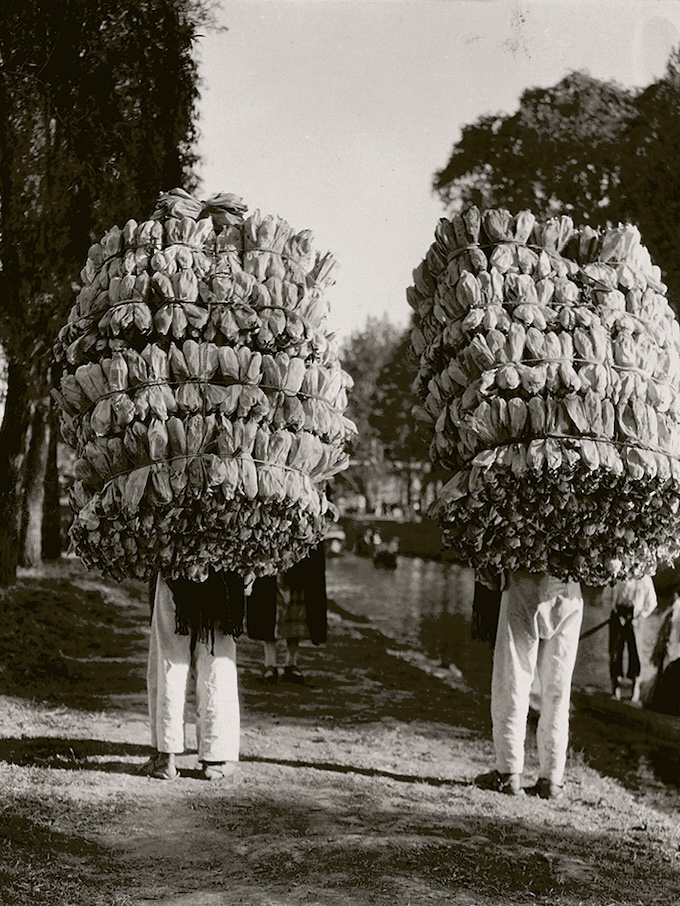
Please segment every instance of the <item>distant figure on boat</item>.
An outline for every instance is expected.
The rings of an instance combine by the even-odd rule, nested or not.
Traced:
[[[386,545],[381,542],[375,551],[373,558],[374,565],[379,568],[394,569],[397,567],[397,558],[399,547],[399,539],[395,535]]]

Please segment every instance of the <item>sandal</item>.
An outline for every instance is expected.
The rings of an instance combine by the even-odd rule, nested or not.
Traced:
[[[283,677],[284,681],[300,685],[305,685],[305,680],[304,676],[297,666],[291,666],[293,665],[284,667],[284,673]]]
[[[277,684],[278,680],[278,669],[275,667],[266,667],[263,673],[262,680],[265,684]]]
[[[521,786],[520,778],[520,774],[504,774],[495,770],[487,773],[478,775],[474,781],[474,785],[481,789],[500,793],[513,796],[520,796],[524,795],[524,791]]]
[[[233,762],[215,762],[201,761],[201,778],[208,781],[214,781],[224,779],[234,774],[235,766]]]
[[[179,775],[175,765],[175,757],[173,753],[162,753],[158,752],[153,756],[140,768],[140,772],[150,777],[162,780],[175,780]]]
[[[548,779],[544,778],[539,778],[535,784],[525,789],[528,796],[537,796],[543,799],[559,799],[563,798],[564,792],[564,788],[563,784],[559,784],[552,782]]]

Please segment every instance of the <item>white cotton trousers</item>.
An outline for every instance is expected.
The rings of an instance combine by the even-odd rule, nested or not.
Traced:
[[[233,638],[219,631],[215,633],[214,655],[208,645],[198,640],[192,656],[190,636],[177,634],[175,630],[175,605],[172,593],[166,581],[159,576],[156,586],[151,628],[147,675],[148,702],[152,744],[159,752],[180,753],[185,750],[185,706],[188,683],[193,673],[196,693],[196,734],[199,761],[238,761],[240,745],[240,716],[236,662],[236,645]]]
[[[551,576],[518,572],[511,574],[501,600],[497,638],[494,650],[491,699],[491,711],[496,768],[501,773],[522,773],[524,768],[524,748],[531,689],[535,675],[540,683],[541,703],[537,734],[539,776],[557,784],[562,783],[567,757],[571,685],[583,613],[583,599],[580,585],[575,582],[565,582]]]

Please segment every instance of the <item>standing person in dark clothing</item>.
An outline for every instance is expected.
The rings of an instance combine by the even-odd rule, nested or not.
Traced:
[[[255,580],[251,594],[247,599],[247,633],[249,638],[262,641],[264,646],[264,683],[277,684],[279,677],[277,650],[277,641],[286,641],[286,651],[282,677],[284,681],[302,685],[305,681],[297,662],[301,639],[309,639],[315,646],[327,641],[327,603],[325,573],[325,557],[323,543],[319,543],[307,556],[285,572]]]
[[[190,676],[194,675],[196,686],[196,734],[202,779],[216,780],[228,775],[239,758],[240,742],[240,716],[236,664],[236,637],[242,633],[244,609],[244,580],[234,573],[211,571],[205,583],[185,579],[167,580],[159,574],[152,583],[150,590],[152,612],[147,677],[148,703],[152,742],[156,752],[141,770],[156,779],[172,780],[179,776],[174,759],[185,750],[185,701]]]
[[[652,613],[657,605],[657,598],[652,578],[648,576],[640,580],[632,579],[621,582],[614,586],[606,588],[602,594],[602,601],[611,608],[609,624],[609,662],[612,696],[620,701],[624,674],[624,656],[627,652],[626,676],[632,683],[631,702],[636,703],[640,701],[640,680],[641,666],[636,634],[636,622]]]

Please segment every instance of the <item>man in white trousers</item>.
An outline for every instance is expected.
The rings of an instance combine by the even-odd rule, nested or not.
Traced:
[[[537,732],[539,779],[527,792],[545,798],[558,798],[562,792],[568,744],[571,685],[583,613],[583,597],[579,582],[563,581],[551,576],[520,571],[509,574],[506,587],[502,594],[492,673],[491,706],[492,727],[496,764],[495,771],[477,776],[475,783],[478,787],[512,795],[524,794],[520,780],[524,769],[524,749],[531,690],[535,675],[540,682],[541,704]]]
[[[187,688],[191,676],[195,677],[196,719],[196,737],[202,778],[213,781],[228,775],[239,758],[240,742],[240,716],[236,662],[236,645],[234,635],[240,633],[243,609],[243,582],[233,575],[226,582],[223,574],[212,573],[206,584],[180,580],[170,583],[161,576],[157,577],[154,591],[147,675],[148,704],[152,744],[157,752],[143,768],[144,772],[157,779],[172,780],[178,776],[174,757],[185,750],[185,708]]]

